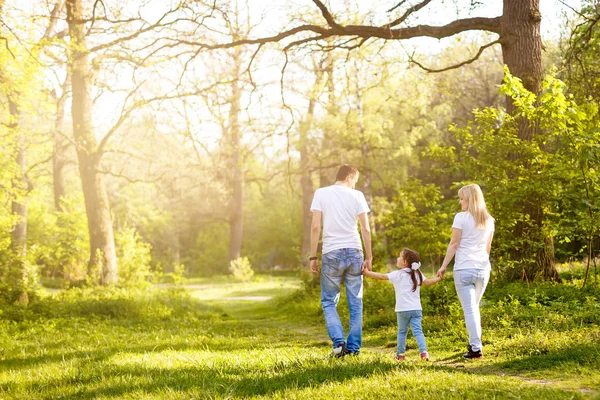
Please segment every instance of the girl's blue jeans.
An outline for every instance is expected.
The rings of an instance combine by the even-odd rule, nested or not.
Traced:
[[[422,353],[427,351],[426,341],[421,327],[422,317],[422,310],[413,310],[407,311],[397,312],[398,330],[397,339],[398,343],[397,352],[398,355],[405,353],[406,349],[406,340],[408,331],[408,327],[410,323],[412,333],[416,340],[420,351]]]
[[[364,259],[362,251],[358,249],[345,248],[336,250],[323,254],[320,280],[321,284],[321,302],[327,330],[335,348],[344,342],[345,333],[336,308],[340,298],[340,288],[343,280],[346,288],[346,294],[349,310],[349,334],[346,342],[347,350],[357,354],[360,350],[362,339],[363,282],[362,267]]]

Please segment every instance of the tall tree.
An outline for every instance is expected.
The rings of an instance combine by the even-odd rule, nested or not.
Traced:
[[[535,94],[539,93],[542,76],[540,22],[539,0],[503,0],[503,15],[496,17],[474,17],[457,19],[445,25],[439,26],[424,25],[402,26],[413,15],[430,4],[434,0],[424,0],[412,5],[403,0],[398,2],[389,12],[400,13],[396,18],[391,18],[389,22],[378,26],[340,23],[330,8],[320,0],[311,0],[321,13],[325,23],[321,25],[308,23],[302,24],[267,37],[235,40],[229,43],[209,44],[198,41],[190,43],[205,49],[225,48],[243,45],[262,45],[270,42],[291,41],[285,45],[285,50],[315,42],[324,43],[326,39],[341,38],[333,47],[354,48],[362,45],[368,40],[374,39],[385,40],[401,40],[419,37],[430,37],[439,39],[452,36],[466,31],[481,30],[498,34],[498,39],[482,46],[476,56],[459,64],[443,68],[441,70],[456,68],[473,61],[487,48],[495,44],[501,44],[504,63],[508,66],[512,74],[522,80],[526,88]],[[517,225],[515,235],[532,235],[545,240],[545,245],[535,251],[535,262],[523,267],[531,273],[554,279],[558,277],[554,264],[552,238],[544,236],[543,230],[544,212],[536,204],[534,198],[522,205],[525,220],[534,221],[527,230]],[[538,128],[523,121],[520,130],[520,137],[524,140],[530,140]],[[517,261],[532,259],[528,255],[532,251],[527,245],[515,250],[511,256]],[[512,104],[507,104],[507,110],[513,110]],[[478,3],[472,0],[471,5]]]
[[[116,282],[117,278],[117,260],[113,228],[110,213],[109,202],[103,177],[100,172],[101,153],[98,152],[98,142],[93,132],[92,121],[91,74],[89,61],[82,0],[67,0],[67,20],[69,28],[70,42],[69,67],[71,72],[73,134],[76,145],[76,149],[85,202],[90,239],[90,249],[89,272],[98,267],[100,283],[105,284]]]

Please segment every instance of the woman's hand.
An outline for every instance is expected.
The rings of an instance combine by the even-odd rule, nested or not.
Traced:
[[[437,276],[441,279],[443,278],[446,272],[446,266],[444,266],[440,268],[437,273]]]

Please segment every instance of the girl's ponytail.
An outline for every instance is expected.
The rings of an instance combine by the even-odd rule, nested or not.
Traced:
[[[413,285],[412,291],[415,292],[418,286],[422,284],[424,278],[420,270],[420,257],[417,252],[407,248],[404,248],[401,253],[408,266],[410,269],[409,275],[410,274]]]

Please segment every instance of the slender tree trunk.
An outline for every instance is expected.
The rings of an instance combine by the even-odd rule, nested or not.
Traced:
[[[16,216],[17,220],[11,231],[11,248],[15,261],[11,268],[11,282],[18,291],[17,303],[24,305],[29,302],[28,293],[28,271],[26,258],[27,254],[27,200],[26,195],[28,188],[28,183],[26,177],[26,149],[23,137],[21,133],[17,133],[17,151],[15,161],[18,169],[17,174],[13,180],[14,197],[11,204],[12,214]],[[8,101],[11,120],[9,127],[12,130],[17,130],[19,125],[20,111],[17,103],[14,98],[9,97]]]
[[[67,94],[70,89],[70,85],[71,75],[69,70],[62,86],[62,92],[61,97],[56,100],[56,115],[54,124],[53,147],[52,161],[53,171],[53,189],[55,210],[59,212],[63,212],[63,207],[61,201],[66,195],[63,170],[65,165],[65,153],[68,147],[63,135],[62,127],[64,122],[65,109]]]
[[[325,67],[324,71],[327,75],[326,85],[327,95],[327,114],[333,116],[337,115],[338,109],[334,78],[335,60],[331,52],[326,54]],[[327,164],[329,157],[328,153],[330,152],[332,147],[330,143],[331,139],[332,133],[328,131],[324,131],[322,140],[320,146],[319,171],[319,187],[324,187],[333,184],[328,175],[328,168],[323,164]]]
[[[360,145],[361,154],[363,162],[361,166],[365,167],[360,173],[362,183],[363,193],[370,209],[373,209],[372,205],[374,197],[372,187],[372,174],[370,165],[371,153],[368,141],[367,142],[366,131],[363,118],[364,114],[364,110],[362,100],[362,90],[359,83],[358,69],[356,69],[357,75],[355,76],[356,82],[357,109],[359,129]],[[372,235],[376,233],[374,220],[372,217],[369,222],[371,226]]]
[[[67,0],[67,20],[69,25],[70,43],[71,47],[69,60],[71,72],[73,132],[77,150],[78,164],[81,177],[90,237],[90,257],[88,269],[90,273],[99,273],[99,280],[102,285],[117,281],[117,261],[114,236],[107,193],[102,176],[99,172],[101,154],[97,152],[97,140],[93,132],[91,119],[92,115],[91,87],[88,56],[85,33],[85,25],[81,22],[84,18],[81,0]]]
[[[313,196],[313,188],[310,167],[311,161],[309,141],[308,135],[312,126],[319,88],[322,80],[323,72],[319,65],[315,65],[315,80],[312,91],[309,95],[309,102],[305,121],[300,125],[299,136],[300,165],[301,175],[302,204],[303,238],[301,248],[301,262],[308,268],[308,258],[310,251],[310,243],[312,215],[310,208]]]
[[[504,0],[504,7],[501,22],[501,29],[503,60],[513,75],[521,79],[525,88],[534,93],[539,95],[543,71],[541,59],[542,45],[540,33],[540,27],[541,15],[539,11],[539,0]],[[521,278],[531,279],[537,275],[560,281],[560,278],[554,264],[554,247],[552,237],[545,236],[543,232],[544,213],[538,199],[531,198],[526,200],[522,206],[523,212],[533,223],[527,230],[521,221],[515,227],[514,235],[518,237],[529,236],[531,240],[538,241],[546,244],[540,249],[521,248],[515,249],[511,255],[512,259],[523,264]],[[522,140],[531,140],[539,130],[539,126],[533,125],[524,119],[520,121],[519,135]],[[515,108],[510,99],[507,103],[507,112],[512,113]],[[529,264],[524,260],[535,260]]]
[[[241,66],[241,48],[236,48],[234,55],[234,79],[231,86],[232,89],[230,103],[228,135],[228,141],[230,185],[231,196],[229,206],[230,243],[229,244],[229,262],[240,257],[243,237],[243,211],[244,189],[244,181],[243,160],[240,123],[239,122],[239,115],[241,111],[241,100],[242,90],[240,86],[239,78]]]

